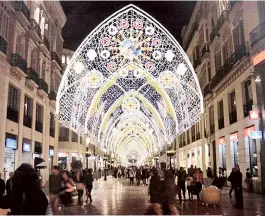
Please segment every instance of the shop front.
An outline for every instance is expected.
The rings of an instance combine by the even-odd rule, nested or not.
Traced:
[[[49,171],[51,172],[53,166],[54,152],[54,146],[51,146],[50,144],[49,149]]]
[[[63,152],[59,152],[58,155],[58,165],[60,170],[68,169],[67,168],[67,166],[69,158],[69,153]]]
[[[6,133],[5,145],[4,160],[4,180],[6,180],[9,178],[9,174],[10,172],[14,172],[17,166],[18,166],[17,161],[17,146],[18,146],[17,142],[17,138],[15,135]]]

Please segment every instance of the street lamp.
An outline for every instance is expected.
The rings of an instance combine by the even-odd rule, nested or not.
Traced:
[[[171,170],[171,158],[175,153],[175,151],[174,150],[171,150],[167,151],[167,156],[170,157],[170,165],[169,166]]]

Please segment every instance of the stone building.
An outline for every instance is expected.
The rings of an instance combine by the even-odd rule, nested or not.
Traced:
[[[261,68],[264,72],[264,46],[257,45],[265,36],[264,29],[264,12],[265,6],[264,2],[256,2],[219,0],[212,2],[197,2],[188,25],[182,29],[183,47],[191,61],[197,74],[204,98],[204,114],[202,114],[201,122],[191,128],[177,138],[178,148],[179,165],[188,168],[192,164],[202,168],[205,172],[206,167],[211,167],[217,173],[219,167],[227,169],[228,175],[235,165],[239,165],[245,178],[246,169],[250,168],[254,181],[254,187],[256,191],[261,191],[262,180],[261,171],[265,164],[261,162],[261,141],[260,136],[262,128],[260,128],[257,87],[260,77],[256,75],[256,67]],[[264,91],[259,95],[264,98]],[[256,59],[252,57],[256,55]]]

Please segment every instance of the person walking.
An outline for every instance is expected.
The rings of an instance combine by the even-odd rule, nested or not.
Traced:
[[[12,172],[10,172],[9,175],[10,178],[7,180],[5,188],[6,188],[6,192],[7,194],[11,194],[12,192],[12,178],[14,173]]]
[[[5,191],[5,181],[1,178],[2,176],[1,172],[0,175],[0,197],[2,197],[4,195]]]
[[[247,191],[249,192],[253,192],[253,187],[252,176],[250,172],[250,170],[248,167],[246,173],[246,177],[245,181],[247,185]]]
[[[74,171],[74,177],[73,179],[76,184],[76,188],[78,193],[78,204],[81,205],[82,205],[83,199],[82,199],[84,192],[85,186],[84,181],[84,177],[82,169],[78,169]]]
[[[142,180],[144,187],[146,184],[147,173],[147,169],[144,167],[143,166],[142,173],[142,178],[141,176]]]
[[[92,169],[89,169],[85,177],[85,181],[86,191],[87,197],[86,202],[87,204],[88,200],[89,198],[91,203],[92,202],[92,198],[91,193],[93,186],[93,181],[94,181],[92,173]]]
[[[75,190],[73,186],[73,182],[70,178],[70,173],[68,171],[64,170],[63,170],[61,174],[62,179],[61,184],[60,199],[62,206],[63,214],[67,215],[67,208],[71,206],[72,202],[72,194]]]
[[[58,214],[59,210],[59,205],[60,201],[59,197],[61,186],[61,177],[60,175],[58,166],[53,166],[52,171],[52,172],[49,176],[49,191],[50,203],[52,210],[53,214]]]
[[[188,168],[188,174],[189,176],[193,176],[195,170],[194,169],[192,164],[190,168]]]
[[[197,199],[198,201],[200,197],[199,196],[202,189],[202,185],[204,184],[203,176],[201,172],[197,169],[196,168],[193,178],[195,185],[195,189],[197,197]]]
[[[238,165],[235,166],[235,171],[233,177],[233,182],[235,187],[234,191],[235,189],[235,196],[236,204],[233,205],[233,207],[241,209],[244,208],[243,200],[242,185],[242,174]]]
[[[141,177],[142,177],[142,173],[140,168],[137,168],[136,171],[136,179],[137,185],[140,185]]]
[[[185,200],[186,188],[185,184],[187,175],[186,172],[183,167],[180,167],[180,170],[178,176],[178,185],[180,189],[179,192],[179,199],[181,202],[182,198],[181,193],[182,191],[183,197],[184,201]]]
[[[134,169],[130,169],[129,174],[130,181],[130,185],[134,185],[134,180],[135,174],[133,170]]]
[[[234,181],[233,177],[234,178],[235,167],[234,169],[233,167],[232,171],[229,176],[227,180],[231,182],[231,187],[229,191],[229,197],[232,197],[232,193],[235,188]]]
[[[187,187],[189,199],[191,201],[193,198],[194,185],[193,184],[193,177],[189,176],[188,176],[186,180],[187,180]]]
[[[45,215],[48,205],[48,201],[46,196],[42,190],[40,186],[40,180],[35,169],[29,164],[21,164],[21,166],[17,168],[12,179],[12,193],[4,196],[0,197],[0,208],[5,209],[10,209],[12,215]]]

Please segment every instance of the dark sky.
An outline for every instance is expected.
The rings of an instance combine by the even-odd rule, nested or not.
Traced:
[[[66,24],[63,30],[64,46],[66,48],[74,50],[78,47],[86,36],[99,24],[106,18],[118,10],[131,3],[135,4],[137,6],[151,15],[173,34],[177,40],[181,43],[181,37],[180,37],[182,26],[188,22],[196,2],[186,1],[187,2],[178,1],[174,2],[170,1],[146,1],[148,2],[140,1],[70,1],[62,1],[61,4],[66,14],[67,20]]]

